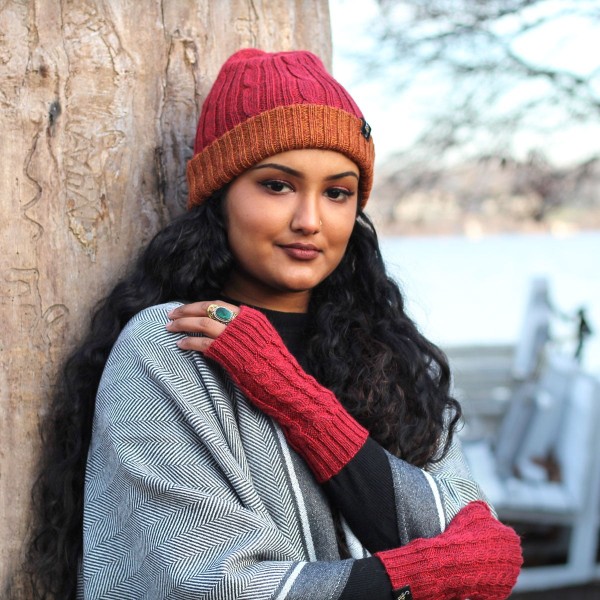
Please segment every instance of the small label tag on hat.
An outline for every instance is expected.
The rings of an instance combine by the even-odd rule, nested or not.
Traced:
[[[361,118],[362,123],[361,132],[364,137],[368,141],[371,135],[371,127],[366,121],[363,116],[363,118]]]
[[[394,600],[413,600],[412,592],[411,591],[410,586],[406,586],[402,588],[395,591],[394,592]]]

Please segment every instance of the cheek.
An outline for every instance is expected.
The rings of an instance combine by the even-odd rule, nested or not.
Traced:
[[[281,237],[283,233],[288,231],[292,216],[289,204],[277,198],[251,197],[236,205],[232,204],[228,212],[228,234],[231,242],[234,237],[242,239],[243,244],[249,247],[252,243],[263,244],[268,244]]]
[[[337,225],[334,231],[332,231],[331,238],[333,244],[337,247],[346,248],[355,225],[355,212],[345,218],[337,220]]]
[[[230,250],[238,263],[247,267],[256,263],[267,259],[270,255],[273,241],[276,236],[277,228],[273,226],[272,220],[266,218],[264,211],[246,211],[230,214],[227,227],[227,233]]]
[[[250,262],[256,261],[256,257],[260,251],[261,245],[254,230],[242,230],[235,228],[229,228],[228,235],[229,247],[233,255],[235,262],[240,265]]]
[[[257,211],[244,207],[236,206],[228,210],[227,215],[227,234],[230,247],[235,254],[237,249],[246,248],[251,247],[254,241],[261,236],[261,218]]]
[[[354,220],[349,224],[345,223],[344,225],[337,228],[334,235],[330,235],[330,248],[331,250],[329,267],[330,273],[337,268],[344,258],[347,248],[354,226]]]
[[[236,235],[240,232],[255,231],[260,225],[260,215],[258,211],[249,206],[237,206],[229,210],[227,216],[228,228],[231,234],[232,235]]]

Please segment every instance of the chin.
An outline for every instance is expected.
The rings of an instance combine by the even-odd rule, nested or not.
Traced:
[[[319,285],[325,278],[300,278],[289,281],[282,282],[282,290],[293,292],[303,292],[310,291]]]

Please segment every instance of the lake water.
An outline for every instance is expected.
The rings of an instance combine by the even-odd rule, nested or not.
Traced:
[[[513,343],[519,335],[532,278],[542,276],[549,281],[552,302],[560,312],[572,314],[580,307],[584,307],[595,335],[588,339],[584,355],[584,366],[600,376],[600,232],[583,232],[561,236],[545,234],[487,236],[479,238],[457,237],[382,237],[381,247],[390,272],[404,291],[409,313],[427,337],[442,347],[470,344],[488,345]],[[555,337],[571,346],[575,327],[573,323],[556,320]]]

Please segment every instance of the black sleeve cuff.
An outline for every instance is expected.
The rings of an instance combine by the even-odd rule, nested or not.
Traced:
[[[353,566],[348,580],[339,600],[392,600],[394,597],[390,580],[380,560],[375,557],[356,560]]]

